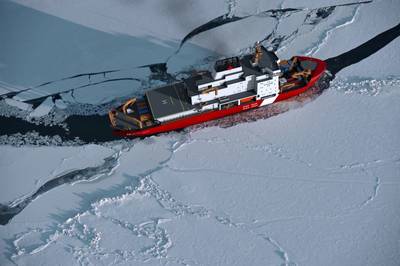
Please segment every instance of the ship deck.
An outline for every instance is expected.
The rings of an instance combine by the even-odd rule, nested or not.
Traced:
[[[146,96],[152,112],[153,117],[156,119],[178,113],[184,112],[193,109],[194,107],[191,103],[187,93],[185,85],[181,82],[157,88],[146,92]]]

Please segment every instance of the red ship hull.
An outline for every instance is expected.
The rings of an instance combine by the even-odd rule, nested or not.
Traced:
[[[263,99],[261,99],[250,103],[232,107],[228,109],[208,111],[200,114],[193,115],[164,123],[153,127],[137,130],[114,130],[112,134],[122,137],[143,137],[157,134],[165,132],[177,130],[190,126],[208,121],[217,119],[242,112],[257,108],[263,103]],[[280,93],[274,102],[282,101],[293,97],[305,92],[317,82],[325,71],[326,69],[326,64],[324,61],[314,58],[297,56],[299,60],[307,60],[316,62],[317,66],[312,73],[311,79],[305,86],[285,92]]]

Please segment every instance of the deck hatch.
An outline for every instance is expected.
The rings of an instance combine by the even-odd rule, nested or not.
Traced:
[[[190,100],[187,94],[185,85],[181,82],[151,90],[146,92],[146,96],[148,101],[154,118],[157,119],[171,115],[187,111],[193,109],[193,105],[191,105]]]

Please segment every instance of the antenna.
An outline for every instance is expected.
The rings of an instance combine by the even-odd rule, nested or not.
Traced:
[[[261,47],[261,45],[259,41],[257,41],[255,45],[255,51],[254,56],[252,62],[252,64],[253,66],[258,65],[258,64],[263,53]]]

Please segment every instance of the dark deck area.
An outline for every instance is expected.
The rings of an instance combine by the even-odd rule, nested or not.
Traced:
[[[152,112],[153,117],[156,119],[170,115],[182,112],[193,109],[195,107],[191,103],[189,98],[187,92],[185,85],[181,82],[177,83],[155,89],[146,92],[146,96]]]

